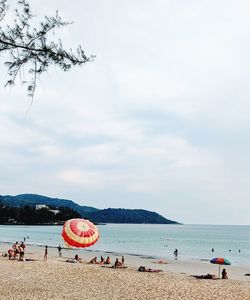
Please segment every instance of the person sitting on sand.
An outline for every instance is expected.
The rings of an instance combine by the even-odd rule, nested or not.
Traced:
[[[66,262],[69,263],[80,263],[81,262],[81,258],[76,254],[74,257],[74,259],[67,259]]]
[[[81,258],[76,254],[74,258],[74,259],[76,262],[80,262],[81,260]]]
[[[116,268],[122,268],[123,267],[122,263],[117,259],[119,258],[117,258],[113,267]]]
[[[97,257],[94,257],[94,258],[90,260],[89,264],[99,264],[98,260],[97,262]]]
[[[222,279],[228,279],[227,273],[225,268],[224,270],[223,268],[222,273]]]
[[[102,255],[99,263],[100,264],[104,264],[105,262],[104,257]]]
[[[155,269],[147,268],[144,266],[140,266],[138,269],[139,272],[151,272],[158,273],[163,271],[159,269]]]
[[[105,261],[104,264],[110,264],[111,263],[110,258],[109,256],[108,256]]]

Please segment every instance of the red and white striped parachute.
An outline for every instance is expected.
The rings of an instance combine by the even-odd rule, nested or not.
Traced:
[[[74,247],[81,248],[89,247],[96,243],[99,238],[99,232],[97,228],[93,223],[88,220],[82,219],[69,219],[71,220],[66,221],[63,227],[62,234],[62,236],[66,245],[70,247]]]

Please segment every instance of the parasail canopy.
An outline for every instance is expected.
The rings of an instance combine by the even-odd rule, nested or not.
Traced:
[[[99,238],[99,232],[97,228],[93,223],[88,220],[82,219],[71,219],[67,221],[66,221],[63,227],[62,234],[62,236],[66,245],[70,247],[74,247],[81,248],[89,247],[96,243],[96,242]]]

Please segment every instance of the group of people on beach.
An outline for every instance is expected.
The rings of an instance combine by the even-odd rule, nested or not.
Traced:
[[[110,257],[108,255],[106,259],[105,259],[102,255],[99,261],[98,261],[97,257],[92,258],[89,262],[91,264],[108,265],[112,264],[111,263]],[[113,268],[124,268],[125,259],[123,255],[120,262],[118,258],[117,257],[113,266]]]
[[[99,261],[97,257],[92,258],[89,262],[89,264],[110,265],[111,263],[110,255],[109,257],[108,255],[106,259],[102,256],[101,256]],[[125,264],[125,259],[123,255],[120,262],[118,258],[116,258],[114,265],[111,267],[116,268],[123,268],[125,267],[124,262]],[[76,263],[81,262],[82,262],[82,259],[76,254],[73,259],[67,259],[66,262]],[[43,261],[47,261],[48,257],[48,246],[45,246]],[[59,245],[57,248],[59,257],[62,257],[62,247]]]
[[[24,261],[25,259],[24,257],[26,245],[25,245],[24,241],[20,242],[16,241],[3,257],[4,256],[8,256],[9,260],[13,259],[14,260],[18,258],[19,261]],[[90,264],[107,265],[111,265],[111,260],[109,256],[106,257],[106,259],[102,256],[101,256],[99,261],[96,256],[90,260],[89,263]],[[120,262],[118,258],[117,257],[112,267],[113,268],[125,268],[125,259],[123,255]],[[143,266],[140,266],[138,270],[138,271],[143,272],[158,272],[162,270],[160,270],[148,269]],[[216,275],[210,274],[206,274],[208,275],[197,276],[197,278],[208,279],[217,279]],[[73,259],[67,260],[69,262],[82,262],[81,258],[76,254]],[[48,257],[48,247],[46,244],[44,251],[43,261],[47,261]],[[227,274],[226,269],[223,269],[221,276],[222,279],[228,279],[228,275]],[[59,257],[62,257],[62,247],[59,245],[57,248]],[[176,260],[178,256],[178,250],[177,247],[174,251],[174,256]],[[214,248],[212,248],[212,252],[214,252]]]
[[[8,260],[15,260],[18,258],[19,261],[25,261],[25,257],[24,259],[25,254],[25,250],[26,246],[23,240],[20,244],[17,240],[12,246],[10,249],[8,249],[7,253],[1,255],[10,259]],[[44,254],[43,261],[47,261],[48,257],[48,247],[46,244]]]
[[[111,262],[109,255],[105,260],[103,256],[102,255],[99,261],[97,257],[92,258],[89,262],[91,264],[96,264],[105,265],[103,264],[109,265]]]
[[[89,262],[89,264],[107,265],[111,265],[111,260],[109,256],[108,255],[106,259],[102,256],[101,256],[99,261],[97,257],[92,258]],[[125,259],[123,255],[120,262],[118,258],[117,257],[113,266],[112,264],[112,268],[125,268]],[[73,259],[67,259],[66,262],[73,263],[77,263],[82,262],[82,259],[76,254]]]
[[[20,243],[16,241],[12,246],[7,252],[6,256],[8,256],[9,260],[13,259],[14,260],[18,258],[19,261],[25,261],[24,257],[26,245],[25,246],[24,241],[20,242]],[[111,265],[111,260],[109,256],[108,255],[106,259],[102,256],[101,256],[99,261],[97,257],[92,258],[89,262],[89,264],[107,265]],[[112,268],[125,268],[125,259],[123,255],[120,262],[118,258],[117,257],[113,266],[112,264]],[[147,268],[143,266],[140,266],[138,270],[140,272],[160,272],[163,270],[153,269]],[[217,279],[216,275],[212,274],[206,274],[208,275],[194,276],[195,277],[199,279]],[[73,259],[69,260],[66,261],[68,262],[82,262],[81,258],[76,254]],[[48,256],[48,246],[46,245],[45,247],[43,260],[47,262]],[[228,276],[225,268],[222,271],[221,278],[224,279],[228,279]],[[62,249],[60,245],[57,247],[58,251],[59,257],[62,257]],[[177,259],[178,253],[178,249],[175,249],[174,253],[175,259]],[[212,249],[212,252],[214,252],[214,249]]]
[[[194,277],[198,279],[214,279],[212,280],[220,279],[214,274],[208,274],[204,275],[191,275]],[[228,279],[228,277],[226,269],[224,269],[222,270],[221,279]]]
[[[8,253],[9,260],[10,259],[17,259],[18,255],[19,256],[18,260],[20,261],[24,261],[24,255],[26,246],[23,241],[19,243],[16,241],[17,242],[13,244],[11,248],[7,251]]]

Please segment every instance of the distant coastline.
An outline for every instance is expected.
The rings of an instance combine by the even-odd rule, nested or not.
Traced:
[[[150,211],[143,209],[134,209],[114,208],[98,209],[98,208],[80,205],[71,200],[55,198],[52,198],[36,194],[21,194],[16,196],[6,195],[0,195],[0,208],[9,207],[11,208],[16,207],[29,207],[34,208],[37,206],[48,207],[52,212],[65,207],[72,210],[77,213],[81,217],[88,219],[95,223],[125,224],[182,224],[176,221],[168,219],[156,212]],[[39,221],[34,220],[34,222],[30,221],[16,220],[14,219],[14,223],[20,223],[24,225],[55,225],[52,219]],[[10,223],[8,219],[3,222],[0,215],[0,223],[9,225]],[[58,221],[65,220],[62,219]]]

